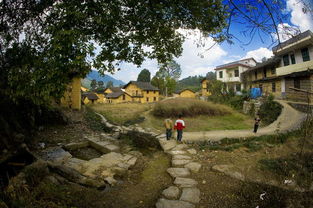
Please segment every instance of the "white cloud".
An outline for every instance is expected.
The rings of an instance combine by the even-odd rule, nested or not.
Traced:
[[[189,76],[200,75],[205,75],[208,71],[212,71],[216,65],[219,65],[226,56],[227,52],[222,49],[218,44],[213,44],[215,43],[212,38],[208,37],[203,37],[198,30],[179,30],[178,32],[182,33],[186,38],[183,44],[183,51],[182,56],[174,60],[181,65],[182,72],[181,79]],[[147,68],[151,73],[151,79],[158,70],[158,65],[156,60],[151,60],[149,59],[144,62],[140,68],[137,68],[134,64],[124,63],[120,65],[122,70],[113,74],[114,78],[119,79],[125,82],[132,80],[136,80],[138,75],[142,69]],[[209,47],[214,46],[211,48]]]
[[[256,61],[261,62],[263,57],[269,58],[274,55],[273,54],[272,51],[266,48],[261,47],[261,48],[255,50],[249,51],[247,53],[245,57],[243,58],[251,58],[251,57],[255,59]]]
[[[286,1],[287,5],[287,10],[289,10],[291,15],[291,23],[297,26],[299,26],[300,30],[303,32],[307,30],[312,30],[313,32],[313,16],[311,12],[308,12],[304,13],[303,10],[305,7],[302,2],[303,1],[295,0],[288,0]],[[308,2],[308,6],[312,6],[312,2],[311,5],[309,1]]]
[[[280,41],[283,42],[291,38],[300,33],[299,28],[292,26],[287,23],[280,23],[282,24],[278,24],[277,29],[278,27],[278,32]],[[276,33],[274,33],[273,36],[273,37],[276,41],[278,38]]]

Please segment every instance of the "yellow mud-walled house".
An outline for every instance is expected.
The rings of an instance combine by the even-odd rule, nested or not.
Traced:
[[[182,90],[177,92],[178,96],[178,97],[187,98],[195,98],[196,96],[195,92],[189,89],[184,89]]]
[[[81,108],[81,78],[75,77],[72,81],[68,86],[67,89],[64,94],[60,101],[61,105],[61,106],[73,109],[80,110]]]
[[[159,101],[159,90],[158,88],[153,86],[150,82],[145,82],[131,81],[123,87],[124,91],[132,97],[132,102],[147,103],[155,102]]]

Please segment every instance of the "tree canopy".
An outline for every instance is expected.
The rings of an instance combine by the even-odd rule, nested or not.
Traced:
[[[11,0],[2,0],[0,4],[0,27],[1,85],[1,93],[15,100],[22,98],[29,99],[36,103],[40,103],[53,97],[58,97],[62,96],[67,83],[75,76],[84,77],[93,66],[102,72],[118,70],[120,62],[126,62],[133,63],[139,66],[146,58],[157,59],[159,63],[163,63],[181,54],[182,48],[183,36],[175,31],[180,28],[189,29],[198,29],[220,41],[223,37],[220,33],[225,26],[226,12],[221,0],[173,1],[160,0],[156,1],[142,1],[124,0],[108,1],[104,0],[94,1],[83,1],[69,0],[65,1],[41,0],[34,1],[24,0],[15,1]]]
[[[138,74],[137,81],[146,82],[150,82],[151,80],[151,74],[149,70],[145,69],[144,69]]]

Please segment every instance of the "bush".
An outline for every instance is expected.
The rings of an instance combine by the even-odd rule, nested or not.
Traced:
[[[181,115],[184,117],[193,117],[201,115],[214,116],[220,116],[230,114],[230,112],[226,107],[208,102],[193,99],[183,98],[179,98],[177,99],[173,99],[160,102],[156,104],[152,111],[152,114],[157,117],[179,117],[177,116]]]
[[[86,108],[86,113],[85,111],[84,117],[86,121],[89,128],[95,131],[101,131],[108,132],[108,133],[112,132],[112,129],[108,127],[104,124],[101,121],[101,119],[99,115],[98,115],[93,111],[89,108]]]
[[[282,106],[278,103],[274,101],[272,96],[269,96],[265,102],[260,106],[259,114],[262,121],[266,125],[271,123],[275,121],[281,113],[282,109]]]

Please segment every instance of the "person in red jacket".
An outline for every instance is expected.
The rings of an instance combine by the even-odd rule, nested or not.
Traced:
[[[182,116],[180,115],[179,114],[178,118],[175,123],[174,128],[175,129],[177,130],[177,141],[181,142],[182,138],[183,130],[185,127],[185,123],[183,119],[182,121]]]

